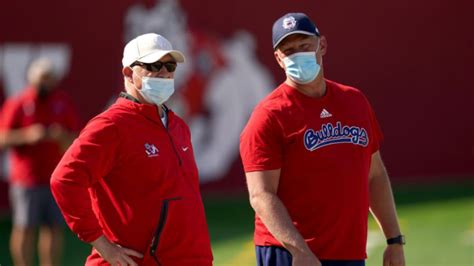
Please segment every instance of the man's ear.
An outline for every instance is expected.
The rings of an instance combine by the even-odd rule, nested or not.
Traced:
[[[282,69],[285,69],[284,64],[279,56],[278,50],[275,50],[274,52],[274,56],[277,62]]]
[[[327,52],[328,45],[327,40],[325,37],[325,36],[322,35],[320,38],[320,46],[321,56],[324,56]]]
[[[133,70],[129,67],[127,66],[122,69],[122,73],[125,78],[131,83],[133,83]]]

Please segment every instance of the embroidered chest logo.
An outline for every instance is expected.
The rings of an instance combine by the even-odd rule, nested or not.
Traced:
[[[347,143],[361,146],[366,147],[369,142],[368,135],[366,129],[361,127],[345,125],[343,126],[339,120],[334,127],[332,123],[323,124],[320,130],[316,131],[312,129],[307,129],[304,134],[304,143],[306,150],[313,151],[318,149],[329,145]]]
[[[145,151],[148,157],[155,157],[159,155],[159,151],[154,144],[145,143]]]

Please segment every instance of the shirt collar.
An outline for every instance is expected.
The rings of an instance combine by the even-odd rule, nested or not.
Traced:
[[[286,94],[296,98],[301,101],[303,102],[314,103],[318,103],[328,102],[331,97],[332,93],[332,85],[325,78],[326,91],[325,95],[321,97],[317,98],[311,97],[306,95],[294,88],[285,83],[282,84],[282,87]]]

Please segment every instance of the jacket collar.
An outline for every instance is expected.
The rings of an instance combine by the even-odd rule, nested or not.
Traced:
[[[153,121],[157,123],[162,124],[161,118],[160,118],[158,109],[159,107],[153,104],[146,104],[142,103],[137,99],[131,95],[125,92],[121,92],[116,102],[120,106],[122,106],[135,112],[140,114]],[[168,116],[168,124],[171,119],[170,119],[173,113],[166,105],[162,105],[163,110]]]

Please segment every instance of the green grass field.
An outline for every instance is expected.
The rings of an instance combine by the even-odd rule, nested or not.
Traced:
[[[405,249],[407,265],[416,266],[434,265],[445,266],[474,266],[474,187],[472,183],[467,183],[447,185],[437,185],[426,187],[396,187],[395,193],[402,229],[407,238],[407,244]],[[253,213],[245,197],[226,199],[211,197],[206,197],[205,203],[206,210],[215,260],[214,265],[255,265],[254,248],[252,243],[253,223]],[[90,246],[80,242],[67,230],[64,248],[63,265],[82,265],[85,258],[90,250]],[[384,238],[371,218],[370,225],[368,250],[369,258],[367,262],[367,266],[377,266],[381,265],[384,246]],[[0,220],[0,266],[11,265],[11,260],[8,253],[8,239],[11,225],[8,218]]]

